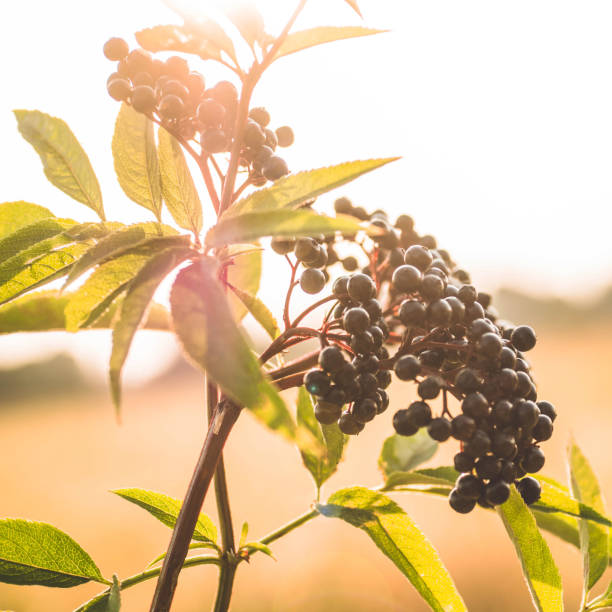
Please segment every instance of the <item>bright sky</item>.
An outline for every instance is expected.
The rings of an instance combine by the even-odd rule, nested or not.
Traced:
[[[403,160],[357,181],[342,191],[367,208],[414,215],[419,231],[433,234],[473,276],[479,286],[493,290],[503,283],[529,290],[576,296],[591,293],[612,282],[612,174],[612,36],[612,4],[607,1],[516,0],[511,3],[486,0],[439,0],[435,2],[360,0],[366,25],[391,29],[392,33],[324,46],[281,60],[271,69],[256,92],[254,103],[268,106],[275,125],[292,124],[297,144],[286,154],[291,168],[297,170],[366,157],[401,155]],[[136,29],[178,19],[161,1],[75,0],[5,2],[0,28],[0,55],[3,59],[3,85],[0,100],[0,201],[24,199],[50,207],[59,214],[87,221],[94,214],[46,183],[37,155],[18,135],[11,109],[36,108],[66,119],[89,154],[101,181],[108,217],[128,221],[141,220],[146,213],[125,197],[115,182],[109,145],[118,105],[105,93],[105,81],[113,66],[100,53],[104,41],[115,34],[129,39]],[[297,27],[327,24],[359,24],[359,20],[342,0],[311,0]],[[271,30],[275,32],[295,3],[288,0],[260,0],[259,5]],[[198,67],[211,81],[228,76],[206,63]],[[185,0],[198,7],[206,6],[206,0]]]

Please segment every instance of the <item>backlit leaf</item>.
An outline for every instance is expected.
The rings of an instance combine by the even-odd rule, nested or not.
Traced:
[[[251,245],[251,250],[248,250],[248,245],[231,245],[219,255],[225,260],[231,261],[227,267],[227,280],[232,286],[245,293],[251,296],[256,296],[259,289],[262,271],[262,257],[261,248],[253,248]],[[228,298],[234,317],[239,321],[243,319],[249,309],[247,305],[237,296],[230,292]]]
[[[161,219],[162,199],[161,179],[153,126],[153,122],[145,115],[136,111],[130,106],[123,103],[117,118],[112,143],[112,148],[115,171],[120,185],[128,197],[138,204],[153,212],[159,222]]]
[[[13,202],[8,202],[0,203],[0,238],[4,238],[5,236],[14,232],[23,227],[47,218],[51,218],[55,216],[51,211],[44,207],[24,201],[17,201]]]
[[[225,13],[230,20],[236,27],[247,43],[252,46],[255,42],[260,43],[265,39],[264,23],[262,15],[257,9],[252,2],[246,1],[241,2],[232,2],[230,6],[225,8]]]
[[[86,205],[95,211],[101,219],[105,220],[99,183],[87,155],[66,123],[62,120],[38,111],[16,110],[15,112],[20,133],[35,149],[42,161],[45,174],[51,183],[76,200]]]
[[[252,315],[255,319],[264,329],[268,333],[273,340],[280,334],[279,325],[273,315],[264,303],[258,298],[233,286],[230,287],[232,292]]]
[[[436,452],[438,448],[438,443],[431,438],[425,429],[421,429],[418,433],[413,436],[408,437],[395,434],[387,438],[383,445],[379,459],[379,467],[387,478],[394,472],[409,472],[419,465],[430,459]]]
[[[0,582],[20,585],[37,585],[66,588],[75,586],[92,580],[98,582],[108,584],[91,558],[73,539],[52,525],[18,519],[2,519],[0,523]]]
[[[190,31],[183,26],[179,25],[159,25],[136,32],[135,36],[137,41],[142,48],[152,52],[167,51],[176,51],[196,55],[205,60],[212,59],[218,60],[221,59],[220,50],[215,44],[207,40],[201,40]]]
[[[330,498],[327,504],[317,506],[318,511],[324,516],[338,518],[365,531],[377,546],[400,570],[410,581],[433,610],[440,612],[461,611],[467,610],[449,574],[439,557],[437,552],[421,531],[398,505],[383,494],[360,487],[353,487],[336,492]]]
[[[158,153],[162,180],[162,193],[168,209],[176,223],[181,227],[199,235],[202,228],[202,209],[200,200],[192,177],[186,162],[180,145],[172,135],[164,129],[160,129],[158,133],[159,141]]]
[[[265,378],[257,361],[233,317],[224,291],[216,278],[216,273],[208,261],[203,260],[180,271],[171,291],[171,310],[175,330],[188,356],[213,379],[229,397],[240,404],[247,407],[270,428],[290,439],[295,438],[295,424],[277,391]]]
[[[498,512],[514,545],[522,565],[524,575],[535,606],[541,612],[559,612],[563,610],[563,601],[561,577],[548,547],[538,528],[534,517],[524,502],[514,486],[512,486],[510,497],[507,502],[498,507]]]

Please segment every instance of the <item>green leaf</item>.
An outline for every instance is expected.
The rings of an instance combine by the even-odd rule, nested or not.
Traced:
[[[356,0],[345,0],[345,1],[359,16],[363,18],[362,14],[361,13]]]
[[[112,343],[112,351],[110,361],[110,378],[112,398],[118,415],[119,414],[121,398],[121,372],[129,351],[134,335],[144,319],[148,308],[159,285],[170,272],[180,263],[189,258],[193,254],[189,248],[176,248],[165,250],[149,259],[135,277],[122,304],[119,317],[113,328]]]
[[[73,198],[94,210],[104,222],[105,218],[102,202],[102,196],[99,184],[88,157],[66,123],[62,120],[38,111],[14,110],[21,135],[35,148],[43,163],[45,175],[51,183]]]
[[[189,550],[204,549],[211,549],[219,551],[219,547],[215,543],[211,542],[201,542],[197,541],[190,544],[188,548]],[[151,561],[147,567],[151,567],[163,560],[166,556],[168,552],[164,552],[157,557],[152,561]]]
[[[255,319],[264,329],[268,333],[273,340],[280,334],[278,323],[268,308],[260,299],[249,294],[230,284],[231,290],[240,300]]]
[[[206,244],[211,247],[243,242],[267,236],[286,236],[290,237],[301,236],[316,236],[320,234],[328,235],[333,234],[337,231],[349,234],[353,234],[361,230],[365,230],[369,233],[377,234],[379,230],[375,227],[366,228],[356,219],[347,215],[338,215],[333,218],[318,214],[313,211],[305,209],[298,210],[280,210],[258,213],[247,213],[233,217],[223,218],[214,226],[210,229],[206,236]]]
[[[538,528],[534,517],[524,502],[514,486],[512,486],[509,500],[497,508],[520,559],[529,590],[537,610],[541,612],[563,611],[563,601],[561,577],[548,547]]]
[[[327,504],[316,507],[323,516],[340,518],[348,523],[365,531],[382,552],[395,564],[410,581],[433,610],[443,612],[467,610],[451,578],[432,545],[420,530],[397,504],[381,493],[357,486],[336,492],[329,500]]]
[[[169,226],[153,222],[132,225],[113,232],[100,240],[86,252],[83,256],[72,268],[62,288],[64,288],[94,266],[106,259],[113,257],[133,247],[146,245],[146,238],[169,236],[176,236],[178,232]]]
[[[100,583],[109,584],[102,576],[99,569],[88,554],[69,536],[52,525],[19,519],[2,519],[0,523],[0,581],[11,584],[22,585],[37,585],[66,588],[75,586],[92,580]]]
[[[395,434],[387,438],[384,443],[381,452],[378,463],[380,468],[387,478],[394,472],[408,472],[431,458],[436,452],[438,448],[438,443],[431,438],[425,429],[421,429],[416,435],[408,437]]]
[[[275,388],[265,379],[258,362],[233,318],[225,293],[216,278],[216,274],[207,260],[201,261],[181,270],[173,286],[170,299],[175,331],[189,357],[200,367],[236,402],[251,409],[255,415],[269,427],[291,440],[295,438],[295,423]]]
[[[196,55],[205,60],[213,59],[216,60],[221,60],[220,50],[218,46],[209,40],[201,40],[195,33],[180,25],[159,25],[136,32],[135,36],[137,41],[142,48],[152,52],[167,51],[176,51]]]
[[[580,546],[583,557],[584,583],[583,602],[585,602],[588,593],[602,576],[608,566],[609,528],[586,520],[579,520],[580,534]],[[573,497],[582,502],[587,504],[602,514],[606,512],[599,483],[588,461],[575,443],[571,442],[568,449],[568,460],[571,486]]]
[[[542,488],[542,493],[539,501],[532,508],[545,512],[560,512],[598,523],[607,527],[612,526],[612,521],[592,507],[572,499],[569,494],[558,488],[546,481],[540,479],[540,483]]]
[[[0,305],[20,296],[26,292],[37,288],[47,283],[66,275],[75,261],[79,259],[88,248],[86,243],[78,243],[42,256],[31,263],[0,285]]]
[[[42,291],[28,294],[0,307],[0,334],[23,332],[58,331],[66,331],[65,308],[71,298],[71,294],[64,294],[60,295],[58,291]],[[158,304],[152,304],[147,319],[144,325],[145,329],[169,330],[169,315],[166,309]],[[116,312],[117,304],[112,304],[106,314],[96,320],[92,326],[94,328],[109,328]]]
[[[293,174],[276,181],[270,187],[258,190],[232,205],[221,217],[226,218],[241,215],[246,212],[261,212],[277,210],[284,208],[294,208],[309,200],[343,185],[355,179],[364,174],[398,159],[398,157],[348,162],[341,164]]]
[[[158,133],[159,141],[158,153],[162,180],[162,192],[168,208],[174,220],[179,226],[196,234],[200,233],[202,229],[202,209],[200,200],[192,177],[184,157],[180,144],[171,134],[164,129],[160,129]]]
[[[247,522],[244,522],[241,529],[241,533],[238,547],[239,549],[243,547],[246,541],[247,535],[248,537],[249,526]]]
[[[323,26],[295,32],[289,34],[278,50],[275,60],[281,57],[301,51],[305,49],[335,41],[383,33],[389,31],[368,28],[357,26],[338,27],[330,26]]]
[[[442,486],[449,489],[453,487],[456,480],[459,475],[452,467],[439,467],[435,468],[418,470],[408,472],[402,471],[391,471],[386,477],[385,483],[383,490],[391,490],[404,485],[423,485]]]
[[[51,218],[55,216],[51,211],[44,207],[24,201],[17,201],[13,202],[8,202],[0,203],[0,238],[4,238],[7,235],[13,233],[21,228],[46,218]]]
[[[225,13],[230,20],[236,27],[244,39],[251,47],[256,43],[262,43],[265,38],[264,20],[261,14],[251,2],[234,2],[229,6],[224,9]]]
[[[112,585],[106,606],[106,612],[120,612],[121,606],[121,596],[120,592],[121,590],[119,581],[117,575],[113,575],[113,585]]]
[[[260,542],[250,542],[245,544],[243,548],[247,550],[249,554],[255,551],[263,552],[265,554],[275,560],[277,560],[272,551],[267,545]]]
[[[298,427],[310,433],[315,443],[310,442],[310,436],[306,438],[310,443],[305,445],[300,443],[300,452],[304,464],[314,479],[318,492],[323,484],[336,470],[343,453],[344,447],[348,438],[341,432],[336,423],[329,425],[320,425],[316,419],[312,399],[303,386],[298,389],[297,412],[297,419]]]
[[[153,126],[153,122],[145,115],[136,111],[130,106],[123,103],[117,118],[112,143],[112,149],[115,171],[120,185],[127,196],[136,203],[153,212],[158,221],[161,221],[162,200],[161,179]]]
[[[112,492],[146,510],[166,526],[172,529],[175,525],[183,502],[166,495],[146,490],[134,488],[112,490]],[[217,537],[217,530],[213,522],[207,515],[200,513],[194,532],[192,539],[199,541],[216,543]]]
[[[252,296],[256,296],[259,289],[262,271],[262,257],[261,248],[253,248],[251,244],[251,250],[245,250],[246,245],[230,245],[221,255],[224,266],[227,262],[227,281],[234,287]],[[249,310],[248,306],[238,297],[229,292],[228,299],[236,320],[241,321]]]

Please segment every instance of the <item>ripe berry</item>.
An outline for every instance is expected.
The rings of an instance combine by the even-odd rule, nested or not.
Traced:
[[[265,144],[271,148],[273,150],[275,150],[278,145],[278,141],[277,140],[276,135],[273,131],[268,128],[265,128],[264,131],[266,138],[266,142]]]
[[[475,476],[471,474],[463,474],[457,478],[455,485],[456,490],[463,496],[471,499],[476,500],[480,497],[483,491],[483,483]]]
[[[152,57],[147,51],[138,48],[133,50],[125,57],[126,69],[130,76],[134,76],[141,72],[150,72],[152,68]]]
[[[478,341],[477,346],[478,351],[482,354],[493,358],[498,357],[501,352],[502,344],[500,337],[496,333],[488,332],[483,334]]]
[[[471,456],[464,452],[460,452],[454,455],[454,466],[457,472],[469,472],[473,469],[474,465],[474,457]]]
[[[152,112],[155,109],[157,102],[154,90],[150,86],[144,85],[138,85],[133,89],[131,101],[133,108],[138,112],[147,114]]]
[[[517,374],[517,384],[515,394],[521,397],[526,397],[530,394],[532,386],[532,380],[527,372],[519,371]]]
[[[211,154],[219,153],[227,150],[229,143],[227,134],[222,130],[215,128],[209,128],[202,132],[201,139],[202,149],[208,153]]]
[[[342,406],[322,400],[315,405],[314,412],[317,419],[321,424],[330,425],[335,422],[340,418],[342,411]]]
[[[243,136],[243,140],[246,146],[254,148],[257,148],[265,144],[265,135],[260,126],[257,122],[253,120],[249,120],[245,127]]]
[[[188,101],[189,95],[189,91],[180,81],[176,80],[167,80],[163,85],[161,89],[162,96],[170,95],[174,95],[180,98],[184,103]]]
[[[421,290],[420,290],[423,297],[429,300],[436,300],[444,296],[445,284],[441,277],[431,274],[427,274],[422,278]]]
[[[408,232],[413,230],[414,226],[414,220],[409,215],[401,214],[397,219],[394,226],[403,231]],[[411,263],[410,261],[405,263]],[[427,264],[425,267],[430,264]]]
[[[398,317],[403,324],[408,327],[417,326],[425,320],[427,312],[425,305],[418,301],[414,300],[405,300],[401,303],[398,315]]]
[[[371,421],[376,415],[378,411],[378,407],[375,401],[367,397],[356,401],[353,405],[352,412],[353,416],[358,422],[363,423]]]
[[[187,86],[192,100],[198,100],[202,95],[205,89],[205,81],[202,75],[198,72],[192,70],[185,81],[185,85]]]
[[[343,318],[343,326],[346,331],[351,334],[356,334],[365,332],[370,325],[370,318],[367,312],[363,308],[357,307],[353,307],[346,311]]]
[[[159,109],[160,114],[166,119],[178,119],[184,112],[184,104],[182,99],[178,96],[171,94],[163,97],[160,102]]]
[[[456,323],[462,322],[465,316],[465,308],[464,304],[460,301],[458,297],[449,294],[449,289],[454,288],[452,285],[448,285],[445,291],[446,296],[445,301],[451,306],[452,314],[452,321]]]
[[[454,488],[449,495],[449,503],[452,509],[459,513],[464,514],[471,512],[474,508],[476,504],[476,500],[466,497],[462,495]]]
[[[320,270],[316,268],[308,268],[302,272],[300,279],[300,286],[303,291],[310,294],[315,294],[320,292],[324,288],[326,281],[324,273]]]
[[[516,486],[519,493],[527,505],[531,505],[535,503],[540,499],[541,493],[541,485],[534,477],[526,477],[519,480]]]
[[[207,98],[198,105],[197,112],[197,117],[204,125],[217,127],[221,125],[226,115],[226,109],[221,103],[211,98]]]
[[[358,273],[351,276],[348,281],[347,289],[350,298],[358,302],[365,302],[373,297],[376,292],[376,285],[370,277],[362,273]]]
[[[353,207],[352,203],[350,199],[346,197],[341,197],[336,199],[334,203],[334,208],[336,213],[343,214],[348,214],[352,211]]]
[[[116,78],[107,83],[107,90],[110,96],[117,101],[123,101],[127,100],[132,92],[132,89],[130,83],[127,79],[121,78]]]
[[[333,295],[339,298],[346,298],[348,295],[348,276],[339,276],[334,282],[332,286],[332,291]]]
[[[488,401],[482,393],[478,392],[472,392],[466,396],[462,403],[461,407],[464,414],[476,419],[484,417],[488,414]]]
[[[538,401],[537,404],[540,410],[541,414],[548,416],[553,423],[556,418],[556,411],[554,407],[550,402],[544,401]]]
[[[451,422],[444,417],[439,417],[433,419],[428,426],[427,430],[430,437],[439,442],[445,442],[451,435],[452,429]]]
[[[433,261],[433,257],[427,248],[420,245],[413,245],[407,249],[404,258],[405,264],[414,266],[423,272],[425,270],[430,266]],[[410,225],[411,230],[413,222],[411,218],[403,215],[396,221],[396,226],[403,230],[406,229],[405,225]],[[402,225],[397,225],[404,216],[409,222],[402,221]]]
[[[510,347],[504,346],[500,353],[500,364],[502,368],[514,369],[516,362],[516,354],[514,350]]]
[[[518,384],[518,378],[517,374],[513,369],[507,368],[503,368],[500,372],[497,380],[500,390],[506,393],[510,393],[515,390]]]
[[[254,107],[249,112],[249,118],[255,121],[264,129],[270,122],[270,114],[265,108],[261,107]]]
[[[155,85],[155,81],[151,74],[147,72],[141,72],[132,77],[132,82],[135,88],[136,87],[141,85],[145,85],[154,89]]]
[[[477,429],[469,441],[465,443],[464,448],[465,453],[476,458],[480,457],[489,451],[491,446],[491,441],[487,433],[479,429]]]
[[[313,369],[306,373],[304,380],[304,386],[309,393],[318,397],[324,397],[330,389],[331,381],[327,374],[321,370],[317,369]]]
[[[526,429],[532,428],[537,424],[540,413],[539,409],[535,403],[531,401],[523,401],[521,400],[515,404],[514,409],[515,420],[518,425]]]
[[[432,399],[436,398],[439,394],[441,389],[442,384],[441,380],[437,377],[433,376],[429,376],[419,383],[417,389],[419,396],[423,399]]]
[[[219,81],[209,92],[210,97],[216,100],[225,106],[229,110],[233,108],[236,104],[238,99],[238,92],[235,86],[230,81]]]
[[[343,434],[350,435],[355,435],[361,432],[364,428],[364,424],[358,422],[350,412],[344,411],[338,421],[338,425]]]
[[[376,393],[378,401],[378,414],[380,414],[386,410],[389,406],[389,397],[387,393],[384,389],[379,388]]]
[[[457,374],[455,378],[454,383],[457,389],[462,392],[465,393],[476,391],[480,388],[482,381],[476,372],[469,368],[462,368]]]
[[[294,134],[292,128],[288,126],[282,126],[277,128],[275,132],[276,134],[278,145],[282,147],[288,147],[292,145],[294,141]]]
[[[271,248],[278,254],[283,255],[290,253],[294,250],[295,246],[295,240],[287,238],[273,238],[270,244]]]
[[[393,417],[393,427],[398,434],[404,436],[412,436],[419,430],[419,426],[414,423],[407,409],[403,409],[396,412]]]
[[[420,270],[414,266],[410,265],[402,265],[395,269],[392,278],[392,284],[397,291],[401,293],[411,293],[419,288],[422,280],[422,275]]]
[[[327,346],[320,352],[318,361],[321,368],[327,372],[332,373],[337,372],[346,362],[345,358],[340,348],[336,346]]]
[[[428,318],[432,325],[439,326],[447,326],[451,321],[453,314],[452,306],[444,299],[439,299],[430,303],[427,309]]]
[[[112,37],[104,44],[103,51],[106,58],[112,61],[120,61],[129,54],[129,47],[126,41],[117,37]]]
[[[404,355],[397,360],[394,366],[394,371],[398,379],[405,381],[408,380],[412,380],[421,372],[421,364],[418,358],[412,355]]]
[[[345,270],[349,272],[356,270],[358,266],[358,262],[356,258],[352,256],[348,256],[342,260],[342,264]]]
[[[382,314],[382,308],[379,301],[374,298],[370,298],[372,299],[367,300],[362,303],[362,307],[367,311],[372,321],[376,321],[381,318]]]
[[[533,438],[537,441],[544,441],[549,439],[552,435],[553,431],[553,427],[552,420],[547,416],[543,414],[540,414],[537,422],[533,429],[532,434]]]
[[[486,486],[485,493],[486,500],[493,505],[500,505],[507,501],[510,494],[510,488],[508,484],[502,480],[498,480],[490,483]]]
[[[474,320],[478,318],[484,318],[485,315],[484,310],[478,302],[475,302],[467,306],[466,309],[465,320],[469,322]]]
[[[477,298],[477,293],[476,288],[471,285],[464,285],[459,288],[458,293],[458,297],[464,304],[469,305],[475,302]]]
[[[516,455],[518,450],[515,439],[512,435],[506,433],[500,432],[493,437],[492,444],[492,450],[495,455],[496,456],[501,459],[513,459]]]
[[[265,177],[266,178],[271,181],[275,181],[290,173],[286,161],[279,157],[274,155],[266,161],[263,167],[262,172]]]
[[[431,409],[428,404],[422,401],[415,401],[407,408],[408,418],[418,427],[422,427],[427,425],[431,422],[432,416]]]
[[[481,478],[488,480],[497,478],[501,471],[501,462],[498,458],[491,456],[484,456],[476,461],[475,468],[477,475]]]
[[[372,334],[368,331],[355,334],[351,336],[350,346],[354,353],[363,355],[371,353],[375,348],[375,342]]]
[[[528,473],[536,473],[543,468],[545,461],[545,456],[541,449],[537,447],[531,447],[526,452],[521,463],[522,468]]]
[[[476,429],[476,422],[469,416],[461,414],[453,418],[452,423],[452,436],[458,440],[465,441],[470,440]]]
[[[386,389],[390,385],[392,381],[392,377],[390,371],[382,369],[378,371],[376,375],[377,380],[379,389]]]
[[[516,327],[512,333],[510,340],[515,348],[520,351],[529,351],[536,345],[536,336],[534,331],[531,327],[523,325],[523,326]]]

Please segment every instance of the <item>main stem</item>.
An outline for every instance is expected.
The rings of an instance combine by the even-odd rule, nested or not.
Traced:
[[[187,553],[205,496],[216,469],[226,440],[240,412],[240,408],[231,402],[223,401],[218,404],[208,429],[204,444],[177,520],[156,588],[150,611],[155,612],[169,612],[180,572]]]

